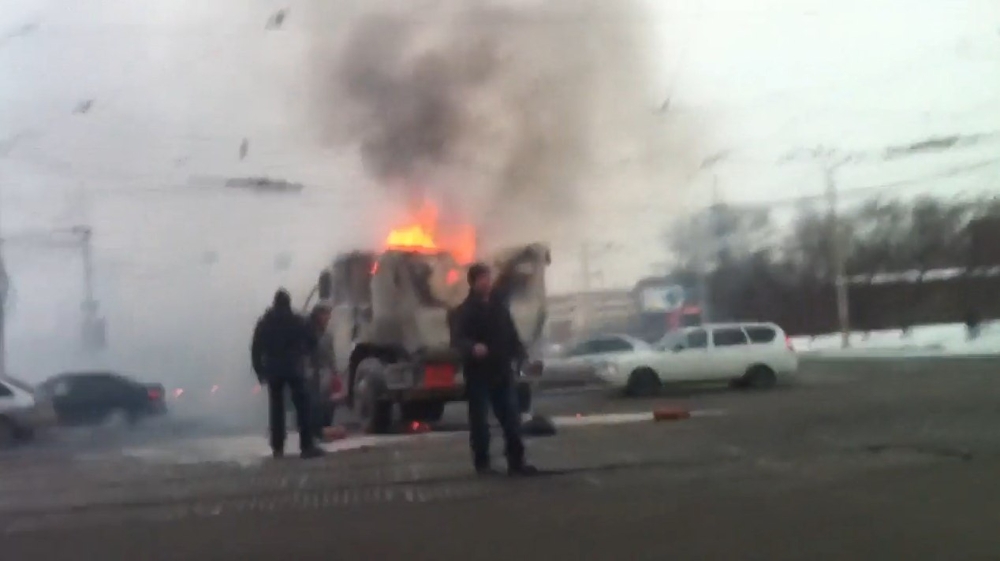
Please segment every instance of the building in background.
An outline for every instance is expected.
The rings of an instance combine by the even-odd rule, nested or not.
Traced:
[[[643,278],[631,289],[605,290],[573,293],[549,296],[547,302],[548,313],[547,338],[550,343],[562,343],[599,333],[625,333],[650,341],[660,340],[671,329],[702,324],[702,312],[700,304],[700,295],[694,282],[673,275]]]
[[[547,326],[549,343],[562,343],[597,332],[631,332],[637,309],[633,292],[629,290],[600,290],[549,296],[547,300],[547,311],[548,317]]]

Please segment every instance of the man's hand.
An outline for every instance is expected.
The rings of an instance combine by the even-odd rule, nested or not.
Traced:
[[[488,355],[488,349],[485,344],[478,343],[473,346],[472,353],[475,358],[482,358]]]

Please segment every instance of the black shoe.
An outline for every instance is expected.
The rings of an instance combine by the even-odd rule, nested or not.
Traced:
[[[539,470],[535,467],[528,464],[523,464],[521,465],[508,467],[508,476],[515,476],[519,477],[524,476],[534,476],[539,474]]]
[[[272,450],[272,455],[273,459],[282,459],[284,456],[284,451],[280,449],[276,449]]]
[[[300,457],[303,459],[311,459],[318,458],[322,457],[326,455],[325,451],[317,447],[313,447],[304,449],[300,453]]]

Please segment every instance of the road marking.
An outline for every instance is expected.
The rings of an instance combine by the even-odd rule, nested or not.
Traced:
[[[126,448],[121,451],[121,456],[159,463],[176,464],[195,464],[209,462],[235,463],[249,467],[260,463],[269,458],[265,439],[257,435],[197,438],[162,445]],[[396,435],[359,435],[321,445],[329,454],[367,448],[380,448],[427,439],[441,439],[463,434],[464,430]],[[602,414],[584,414],[568,416],[556,416],[549,418],[557,428],[618,425],[654,421],[653,413],[648,411]],[[727,415],[726,411],[719,409],[690,410],[691,418]]]
[[[256,435],[246,436],[199,438],[157,446],[126,448],[121,451],[122,456],[160,463],[181,464],[193,464],[209,462],[224,462],[250,466],[259,463],[271,457],[267,450],[266,440]],[[334,453],[365,448],[382,447],[423,439],[448,437],[453,433],[430,433],[406,435],[388,435],[382,436],[362,435],[319,445],[328,452]]]
[[[558,416],[550,418],[557,427],[573,427],[597,425],[611,425],[654,421],[654,416],[652,412],[632,412],[628,413],[619,413],[566,416]],[[722,416],[726,414],[725,410],[716,409],[690,410],[690,417],[703,417]]]

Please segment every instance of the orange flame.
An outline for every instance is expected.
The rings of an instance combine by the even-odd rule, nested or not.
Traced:
[[[410,224],[391,230],[384,243],[388,249],[433,253],[444,252],[450,253],[459,263],[465,264],[474,261],[476,246],[476,237],[474,228],[468,225],[440,228],[438,208],[426,200],[415,214]]]

